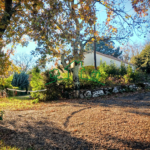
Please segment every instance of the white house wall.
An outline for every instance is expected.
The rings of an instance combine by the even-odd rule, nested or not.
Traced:
[[[120,67],[121,65],[121,61],[110,58],[99,54],[96,54],[96,58],[97,66],[101,65],[100,64],[100,57],[102,60],[102,62],[106,62],[107,65],[110,65],[111,63],[111,61],[115,63],[117,67]],[[90,52],[92,53],[85,53],[84,56],[85,57],[83,61],[83,66],[94,66],[94,52]],[[131,65],[134,70],[136,68],[134,66],[130,64]],[[125,64],[126,68],[128,65],[126,62]]]

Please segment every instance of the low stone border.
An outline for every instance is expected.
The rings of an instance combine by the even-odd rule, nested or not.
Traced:
[[[126,92],[135,91],[143,89],[147,89],[150,88],[150,83],[136,83],[138,84],[124,85],[117,86],[111,87],[105,87],[103,88],[90,90],[86,89],[84,91],[84,89],[82,90],[81,88],[80,93],[80,98],[86,98],[95,97],[99,97],[104,95],[108,95],[114,93],[121,93]],[[69,98],[73,98],[72,93],[68,93],[69,97]]]

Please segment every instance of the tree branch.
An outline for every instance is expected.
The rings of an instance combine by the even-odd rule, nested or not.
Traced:
[[[64,54],[62,54],[61,57],[61,63],[65,69],[67,66],[67,65],[64,58]],[[68,70],[72,72],[72,67],[71,69],[69,65]]]

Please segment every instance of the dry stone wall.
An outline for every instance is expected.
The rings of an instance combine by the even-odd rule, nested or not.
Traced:
[[[86,98],[95,97],[99,97],[105,95],[116,93],[121,93],[126,92],[135,91],[143,89],[147,89],[150,88],[150,83],[137,83],[139,84],[125,85],[117,86],[104,88],[89,90],[88,89],[82,90],[81,88],[80,93],[80,98]],[[67,93],[69,94],[69,98],[73,98],[72,93]]]

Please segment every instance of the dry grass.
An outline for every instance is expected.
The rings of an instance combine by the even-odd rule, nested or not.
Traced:
[[[32,145],[32,148],[36,150],[41,149],[47,150],[52,149],[83,149],[87,150],[98,149],[117,149],[121,150],[138,149],[150,149],[150,92],[144,94],[142,90],[140,94],[140,92],[129,93],[124,94],[125,97],[121,94],[100,98],[92,98],[88,100],[84,99],[74,100],[76,99],[68,100],[58,100],[57,102],[45,103],[44,102],[40,103],[40,107],[32,107],[32,110],[20,111],[6,111],[6,115],[3,122],[1,126],[9,129],[16,132],[12,135],[14,135],[12,139],[5,136],[4,140],[7,145],[13,145],[22,148],[27,148],[28,145]],[[38,144],[40,143],[44,143],[46,145]],[[39,134],[40,138],[36,138]]]
[[[27,97],[19,96],[17,97],[1,98],[0,99],[0,109],[1,111],[6,110],[25,110],[32,109],[33,107],[35,108],[40,106],[40,104],[33,104],[33,101],[35,100],[27,98],[30,96]]]

